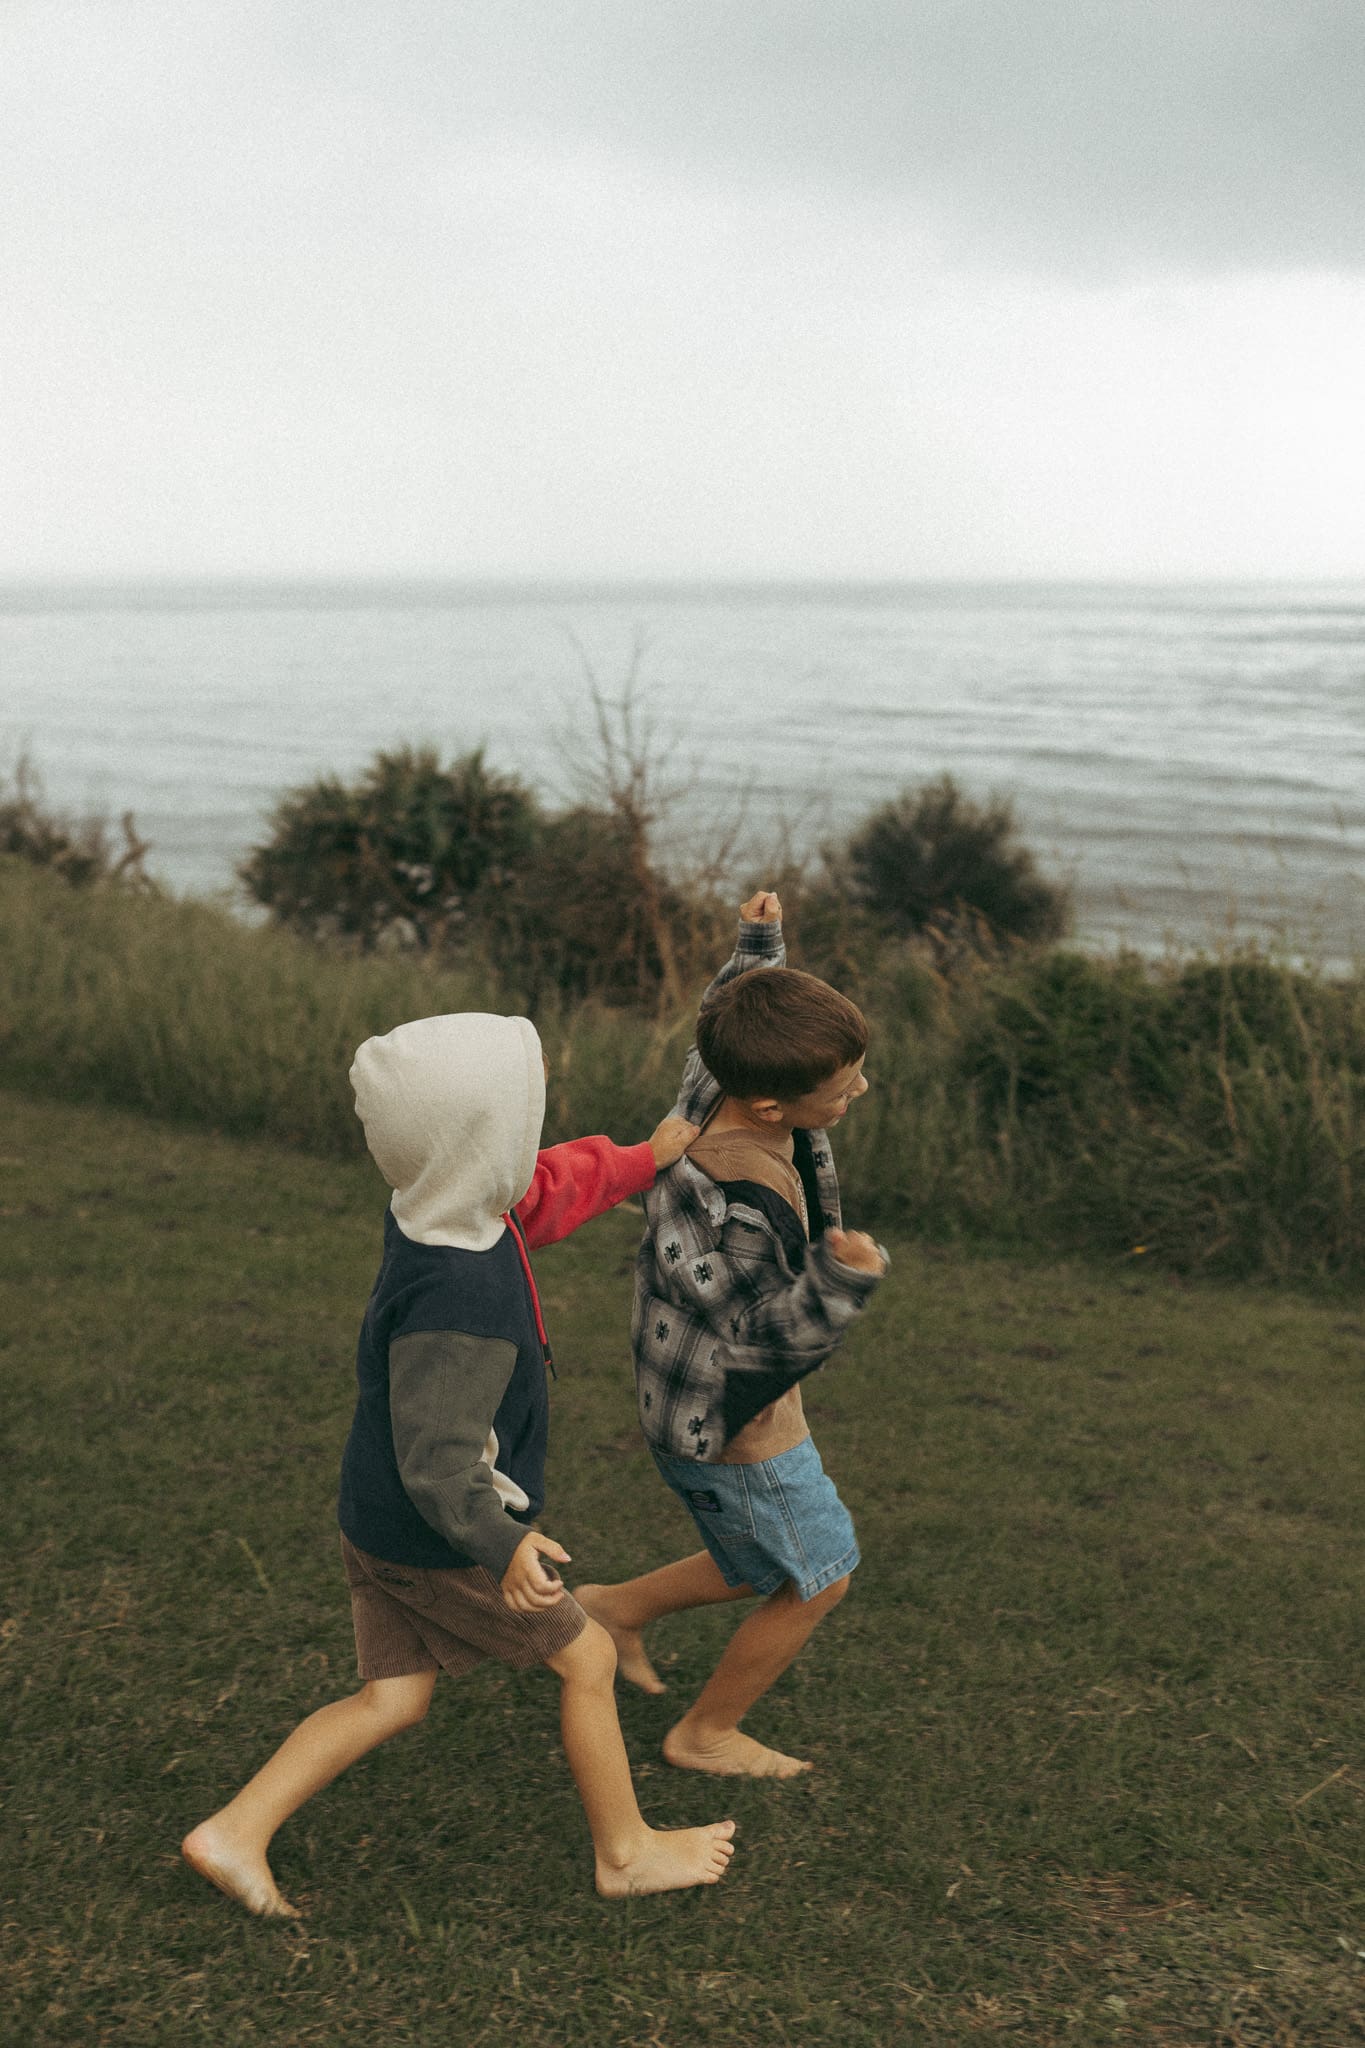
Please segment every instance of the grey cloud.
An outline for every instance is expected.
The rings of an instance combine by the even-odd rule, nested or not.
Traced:
[[[1365,9],[1358,0],[890,0],[483,0],[457,7],[402,0],[396,5],[287,10],[272,17],[294,67],[325,72],[351,89],[403,97],[417,122],[467,137],[515,134],[541,146],[604,148],[686,175],[788,187],[912,216],[940,233],[947,251],[972,260],[1086,276],[1260,268],[1359,268],[1365,260],[1361,141],[1365,118]]]

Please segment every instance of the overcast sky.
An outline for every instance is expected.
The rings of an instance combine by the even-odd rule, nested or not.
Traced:
[[[1365,576],[1365,7],[1360,0],[366,0],[0,0],[0,576],[439,574],[562,577]]]

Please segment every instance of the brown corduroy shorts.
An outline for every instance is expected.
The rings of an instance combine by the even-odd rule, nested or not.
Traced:
[[[387,1562],[356,1549],[343,1534],[341,1540],[343,1563],[350,1591],[359,1675],[364,1680],[414,1675],[440,1668],[458,1678],[489,1657],[520,1670],[544,1663],[575,1641],[586,1625],[587,1616],[569,1592],[554,1606],[529,1615],[514,1613],[505,1602],[498,1582],[486,1568],[428,1569]]]

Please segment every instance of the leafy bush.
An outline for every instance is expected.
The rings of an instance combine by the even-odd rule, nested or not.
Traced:
[[[665,987],[677,994],[680,959],[692,921],[690,900],[654,867],[643,819],[628,801],[604,808],[586,804],[549,816],[520,781],[492,772],[478,750],[443,767],[434,749],[404,749],[379,754],[355,784],[331,776],[288,792],[273,811],[269,836],[237,869],[247,893],[282,926],[315,940],[346,939],[365,951],[383,947],[496,959],[502,981],[532,1008],[556,996],[650,1005]]]
[[[1065,931],[1069,917],[1066,894],[1038,874],[1032,853],[1016,841],[1016,822],[1011,802],[999,797],[980,804],[965,796],[953,778],[946,775],[916,790],[908,790],[870,815],[831,862],[846,877],[850,897],[888,931],[901,936],[958,927],[970,938],[973,926],[983,919],[990,935],[1033,942],[1055,941]]]
[[[333,777],[294,789],[281,798],[270,820],[270,839],[250,852],[237,871],[249,895],[279,923],[312,937],[342,936],[369,948],[396,937],[425,949],[449,943],[509,885],[536,846],[543,824],[537,800],[517,779],[489,771],[479,750],[443,767],[435,748],[404,748],[379,754],[357,782],[348,785]]]

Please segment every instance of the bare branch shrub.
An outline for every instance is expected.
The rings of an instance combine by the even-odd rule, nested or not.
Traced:
[[[143,865],[151,845],[139,837],[131,811],[122,814],[123,851],[119,852],[103,817],[74,819],[48,806],[40,777],[28,754],[21,754],[11,776],[0,780],[0,857],[9,856],[52,871],[74,888],[106,883],[145,890],[156,888]]]

